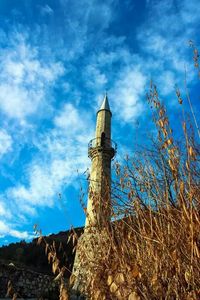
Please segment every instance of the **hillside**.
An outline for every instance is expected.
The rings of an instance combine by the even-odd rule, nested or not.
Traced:
[[[51,265],[48,264],[47,256],[45,254],[45,243],[43,242],[38,245],[37,240],[38,239],[34,239],[29,243],[22,241],[16,243],[12,243],[9,245],[0,247],[0,262],[7,265],[12,263],[17,267],[26,269],[45,274],[52,274],[51,269]],[[73,265],[74,257],[72,241],[67,242],[71,231],[63,231],[56,234],[52,234],[48,236],[44,237],[48,244],[55,242],[56,250],[58,256],[60,260],[60,265],[66,265],[67,269],[71,270]],[[78,236],[83,232],[83,228],[76,228],[75,230]],[[66,274],[67,278],[70,274],[70,271]]]

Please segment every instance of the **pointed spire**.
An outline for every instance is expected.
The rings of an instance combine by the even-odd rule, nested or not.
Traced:
[[[106,110],[110,111],[110,108],[107,95],[107,93],[106,91],[103,102],[100,108],[100,110]]]

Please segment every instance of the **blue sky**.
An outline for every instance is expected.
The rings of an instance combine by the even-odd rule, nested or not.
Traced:
[[[94,136],[96,112],[102,100],[105,90],[107,90],[113,117],[113,138],[118,144],[118,153],[116,159],[121,159],[125,153],[133,153],[135,143],[145,143],[147,134],[154,131],[145,97],[151,77],[156,83],[162,99],[167,107],[174,127],[181,114],[180,108],[174,93],[175,83],[184,91],[184,71],[186,67],[188,84],[192,96],[195,113],[199,119],[199,93],[197,73],[193,67],[192,51],[187,42],[192,39],[199,46],[200,18],[200,9],[199,0],[164,0],[160,1],[150,0],[109,0],[105,1],[91,0],[0,0],[0,183],[0,244],[4,244],[22,239],[30,239],[33,235],[33,225],[38,224],[44,234],[66,230],[70,225],[81,226],[85,220],[79,203],[80,185],[86,187],[85,173],[90,164],[87,154],[87,144]],[[184,110],[188,110],[187,101],[184,101]]]

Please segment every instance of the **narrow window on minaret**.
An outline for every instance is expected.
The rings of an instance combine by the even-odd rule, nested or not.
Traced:
[[[101,145],[102,147],[105,146],[105,141],[106,137],[105,136],[105,132],[102,132],[101,137]]]

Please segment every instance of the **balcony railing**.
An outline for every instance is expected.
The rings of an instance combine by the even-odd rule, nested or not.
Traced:
[[[88,145],[88,150],[91,150],[92,148],[101,147],[106,149],[113,148],[116,154],[117,148],[117,144],[112,140],[108,138],[103,138],[103,140],[100,136],[99,138],[95,138],[91,140],[90,141]]]

